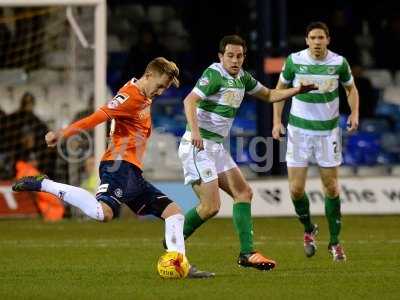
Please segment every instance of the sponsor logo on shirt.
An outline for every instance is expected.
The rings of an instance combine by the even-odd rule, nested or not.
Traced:
[[[299,73],[307,73],[308,71],[308,70],[307,66],[302,65],[302,66],[299,67]]]
[[[112,109],[118,107],[119,105],[124,103],[129,97],[129,95],[125,93],[118,93],[112,100],[108,102],[107,107]]]

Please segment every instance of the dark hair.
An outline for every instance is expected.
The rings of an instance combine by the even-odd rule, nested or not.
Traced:
[[[239,36],[237,35],[227,35],[229,36],[224,36],[221,40],[219,44],[219,53],[224,54],[226,46],[229,44],[235,45],[239,45],[243,47],[243,51],[245,55],[247,51],[246,41]]]
[[[324,31],[327,37],[330,37],[329,30],[328,26],[323,22],[319,21],[317,22],[313,22],[308,25],[306,29],[306,38],[310,32],[311,31],[314,29],[320,29]]]

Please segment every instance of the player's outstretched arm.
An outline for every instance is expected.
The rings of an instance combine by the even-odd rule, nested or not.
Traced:
[[[293,96],[298,95],[296,94],[306,93],[313,90],[317,90],[319,88],[314,84],[301,84],[300,86],[286,89],[269,89],[264,86],[257,92],[253,95],[257,98],[261,100],[273,103],[274,102],[278,102],[292,97]]]
[[[197,115],[196,111],[197,107],[197,103],[201,98],[196,93],[192,92],[184,98],[184,106],[186,118],[191,131],[192,140],[192,144],[197,148],[199,149],[203,149],[203,142],[201,137],[199,128],[197,120]]]
[[[78,133],[82,131],[89,130],[109,119],[106,113],[100,109],[95,112],[87,117],[84,118],[73,123],[66,128],[55,132],[51,131],[46,134],[45,139],[48,147],[55,147],[60,139],[69,137]]]

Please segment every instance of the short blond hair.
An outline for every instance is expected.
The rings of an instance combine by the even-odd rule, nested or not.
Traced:
[[[172,61],[170,61],[163,57],[158,57],[154,59],[146,66],[145,73],[146,73],[154,71],[160,74],[160,75],[165,74],[166,74],[171,78],[172,82],[175,87],[179,87],[180,83],[178,78],[179,74],[179,69],[176,64]]]

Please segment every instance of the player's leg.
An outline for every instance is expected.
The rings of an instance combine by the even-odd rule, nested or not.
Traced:
[[[318,232],[318,226],[311,221],[310,206],[308,197],[305,191],[305,187],[307,174],[307,167],[288,167],[288,173],[289,189],[292,201],[297,215],[299,220],[304,226],[304,230],[303,241],[304,251],[307,257],[312,257],[315,253],[317,248],[316,243],[316,236]]]
[[[305,233],[311,233],[313,230],[313,225],[311,221],[311,218],[309,206],[309,200],[307,195],[305,191],[305,187],[308,167],[288,167],[288,173],[289,189],[291,198],[300,222],[303,224]]]
[[[93,219],[100,221],[107,221],[113,218],[110,215],[111,211],[109,207],[97,201],[93,195],[87,191],[81,188],[53,181],[42,175],[25,177],[18,180],[13,186],[13,191],[34,191],[50,193],[71,205],[80,209],[88,216]]]
[[[142,193],[138,196],[125,203],[137,214],[142,215],[152,215],[162,219],[165,221],[165,247],[167,251],[176,251],[185,254],[185,245],[183,233],[184,221],[185,218],[178,204],[168,198],[165,194],[143,179]],[[215,273],[198,270],[195,266],[191,265],[189,271],[188,278],[211,278],[215,276]]]
[[[196,149],[187,139],[182,139],[179,148],[179,157],[182,163],[183,170],[184,172],[185,184],[191,184],[193,189],[199,200],[199,205],[193,208],[186,213],[185,218],[184,232],[185,238],[187,238],[208,219],[215,215],[218,211],[220,206],[220,201],[218,183],[218,176],[215,164],[214,157],[215,149],[224,149],[222,145],[208,141],[206,142],[206,149],[202,150]],[[213,150],[209,151],[207,147]]]
[[[236,165],[235,167],[224,172],[218,174],[219,187],[231,196],[234,200],[233,209],[233,222],[239,238],[240,244],[240,252],[238,260],[238,264],[245,267],[253,267],[262,270],[270,270],[274,268],[277,262],[265,257],[254,249],[253,238],[253,227],[251,213],[251,202],[253,194],[251,189],[240,170]]]
[[[330,235],[330,239],[328,249],[332,254],[334,260],[345,260],[346,257],[342,248],[339,242],[339,237],[341,229],[341,220],[340,199],[339,195],[338,174],[338,167],[325,167],[327,168],[320,167],[320,173],[322,182],[325,196],[325,214],[328,221]]]
[[[317,147],[316,156],[317,161],[320,167],[320,172],[325,198],[325,213],[328,221],[330,234],[329,250],[332,254],[335,261],[345,260],[346,257],[339,242],[339,236],[341,229],[341,218],[338,176],[338,169],[342,161],[341,146],[341,139],[340,130],[336,129],[329,135],[320,137],[316,142]]]
[[[312,136],[311,137],[299,132],[288,129],[288,134],[286,158],[288,173],[289,188],[291,199],[300,222],[303,224],[304,228],[303,240],[304,250],[307,257],[310,257],[314,255],[316,250],[315,236],[318,232],[318,226],[312,223],[309,206],[309,200],[305,190],[306,179],[309,161],[313,158],[314,152]]]
[[[217,214],[219,210],[220,206],[220,199],[218,183],[218,179],[215,179],[210,182],[206,182],[200,181],[192,184],[192,187],[199,200],[198,206],[193,208],[187,212],[185,216],[184,235],[186,240],[190,236],[205,222],[209,219]]]

